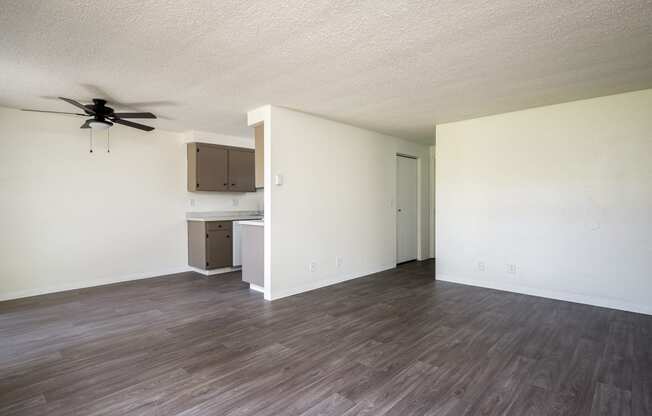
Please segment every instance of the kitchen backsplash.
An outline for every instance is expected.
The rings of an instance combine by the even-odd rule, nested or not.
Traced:
[[[259,189],[256,193],[224,193],[202,192],[187,192],[187,211],[261,211],[263,210],[263,189]]]

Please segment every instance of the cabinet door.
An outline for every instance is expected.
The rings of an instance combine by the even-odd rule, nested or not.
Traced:
[[[206,236],[206,264],[206,269],[213,269],[226,267],[230,267],[232,264],[232,252],[233,248],[231,231],[221,231],[207,230]]]
[[[228,151],[222,148],[202,145],[197,145],[197,162],[196,189],[200,191],[226,191],[228,188]]]
[[[229,175],[229,190],[237,192],[255,192],[255,159],[254,152],[250,150],[241,150],[229,149],[228,153],[229,165],[228,171]]]

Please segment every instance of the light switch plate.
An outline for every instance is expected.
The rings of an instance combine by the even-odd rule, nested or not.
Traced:
[[[283,175],[278,174],[276,175],[275,176],[275,185],[279,186],[283,184]]]

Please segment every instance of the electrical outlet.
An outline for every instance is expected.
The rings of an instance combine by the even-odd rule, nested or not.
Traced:
[[[336,257],[336,262],[335,260],[336,267],[340,268],[342,266],[343,262],[343,261],[342,257],[338,257],[340,256]]]
[[[478,262],[477,266],[479,271],[484,272],[486,269],[485,263],[483,262]]]
[[[316,271],[317,263],[315,262],[310,262],[308,266],[308,268],[311,273]]]
[[[516,264],[507,264],[507,273],[512,274],[516,274],[517,270],[517,268]]]

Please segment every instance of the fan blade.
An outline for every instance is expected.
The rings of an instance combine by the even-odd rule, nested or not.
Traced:
[[[146,131],[151,131],[155,129],[152,127],[137,123],[126,120],[124,120],[117,118],[111,118],[110,120],[115,123],[120,124],[131,127]]]
[[[86,120],[80,127],[81,129],[85,129],[90,128],[90,127],[89,123],[94,120],[92,119],[88,119],[90,120]]]
[[[153,114],[149,112],[130,112],[126,113],[114,113],[110,115],[116,117],[121,118],[137,118],[152,119],[156,119],[157,117]]]
[[[58,98],[71,104],[83,110],[88,114],[90,114],[94,115],[95,111],[74,100],[68,98],[62,97],[58,97]]]
[[[71,115],[88,116],[87,114],[75,113],[64,112],[52,111],[41,110],[27,109],[21,109],[21,111],[34,112],[45,113],[62,114]]]

